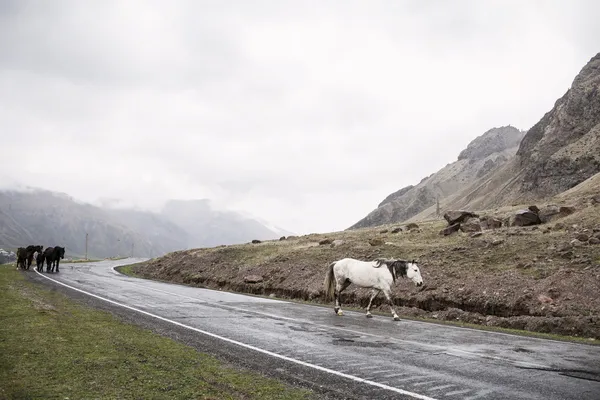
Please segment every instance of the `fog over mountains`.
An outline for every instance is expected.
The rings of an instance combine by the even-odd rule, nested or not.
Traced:
[[[207,200],[170,200],[157,212],[146,211],[120,206],[118,201],[100,200],[101,206],[81,202],[65,194],[34,188],[21,188],[17,190],[0,190],[0,248],[14,248],[31,244],[40,244],[46,246],[67,246],[67,256],[85,256],[86,232],[88,236],[88,257],[110,257],[131,255],[153,257],[175,250],[249,242],[253,239],[268,240],[292,233],[236,212],[218,210]]]

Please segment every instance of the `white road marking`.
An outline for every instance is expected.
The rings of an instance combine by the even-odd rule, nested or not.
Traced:
[[[436,400],[434,398],[394,387],[368,380],[355,376],[343,373],[313,364],[282,355],[215,334],[166,318],[105,298],[83,290],[74,287],[44,275],[37,271],[34,272],[46,279],[71,289],[93,297],[152,317],[181,327],[186,328],[211,337],[221,340],[252,350],[277,358],[328,373],[346,378],[354,381],[412,397],[421,400]]]
[[[336,326],[327,326],[304,320],[288,317],[232,306],[221,304],[220,307],[227,308],[233,310],[262,315],[273,318],[305,323],[315,326],[328,329],[335,329],[364,336],[376,337],[403,343],[440,350],[450,355],[458,355],[452,353],[461,353],[468,356],[479,358],[495,360],[532,368],[549,368],[548,366],[540,364],[513,360],[501,357],[476,353],[470,352],[465,350],[449,348],[442,346],[400,339],[363,332]],[[201,299],[189,296],[154,288],[136,283],[130,282],[130,284],[146,289],[190,299],[197,301],[202,301]],[[212,290],[203,288],[203,290]]]

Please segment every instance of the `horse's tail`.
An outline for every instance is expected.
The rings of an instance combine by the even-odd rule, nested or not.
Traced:
[[[329,300],[333,297],[335,288],[335,284],[334,273],[333,269],[336,263],[335,261],[328,266],[328,268],[324,282],[325,294],[325,300]]]

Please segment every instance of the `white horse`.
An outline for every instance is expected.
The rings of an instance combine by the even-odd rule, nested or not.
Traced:
[[[416,286],[423,286],[423,281],[419,268],[414,260],[410,261],[378,258],[370,262],[362,261],[350,258],[346,258],[330,263],[324,282],[326,299],[331,299],[333,294],[335,302],[334,310],[337,315],[344,315],[341,309],[340,294],[352,283],[363,288],[372,288],[371,295],[366,311],[366,318],[372,318],[370,310],[373,300],[382,290],[391,309],[394,321],[400,320],[394,308],[394,304],[391,295],[391,287],[398,277],[406,277],[412,280]],[[379,268],[385,265],[387,268]]]

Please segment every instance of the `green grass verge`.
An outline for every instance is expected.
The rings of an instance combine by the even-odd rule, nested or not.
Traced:
[[[212,399],[307,399],[311,392],[293,388],[253,372],[246,372],[226,366],[214,358],[198,352],[192,348],[139,327],[121,322],[110,314],[79,304],[60,293],[47,290],[43,286],[30,282],[12,265],[2,265],[0,269],[0,371],[0,398],[24,399],[39,398],[81,399],[86,398],[135,398],[154,399],[159,398]]]
[[[122,266],[116,267],[115,270],[125,275],[131,276],[134,277],[141,277],[134,271],[134,267],[138,265],[143,264],[143,262],[139,262],[141,263],[130,264]]]

